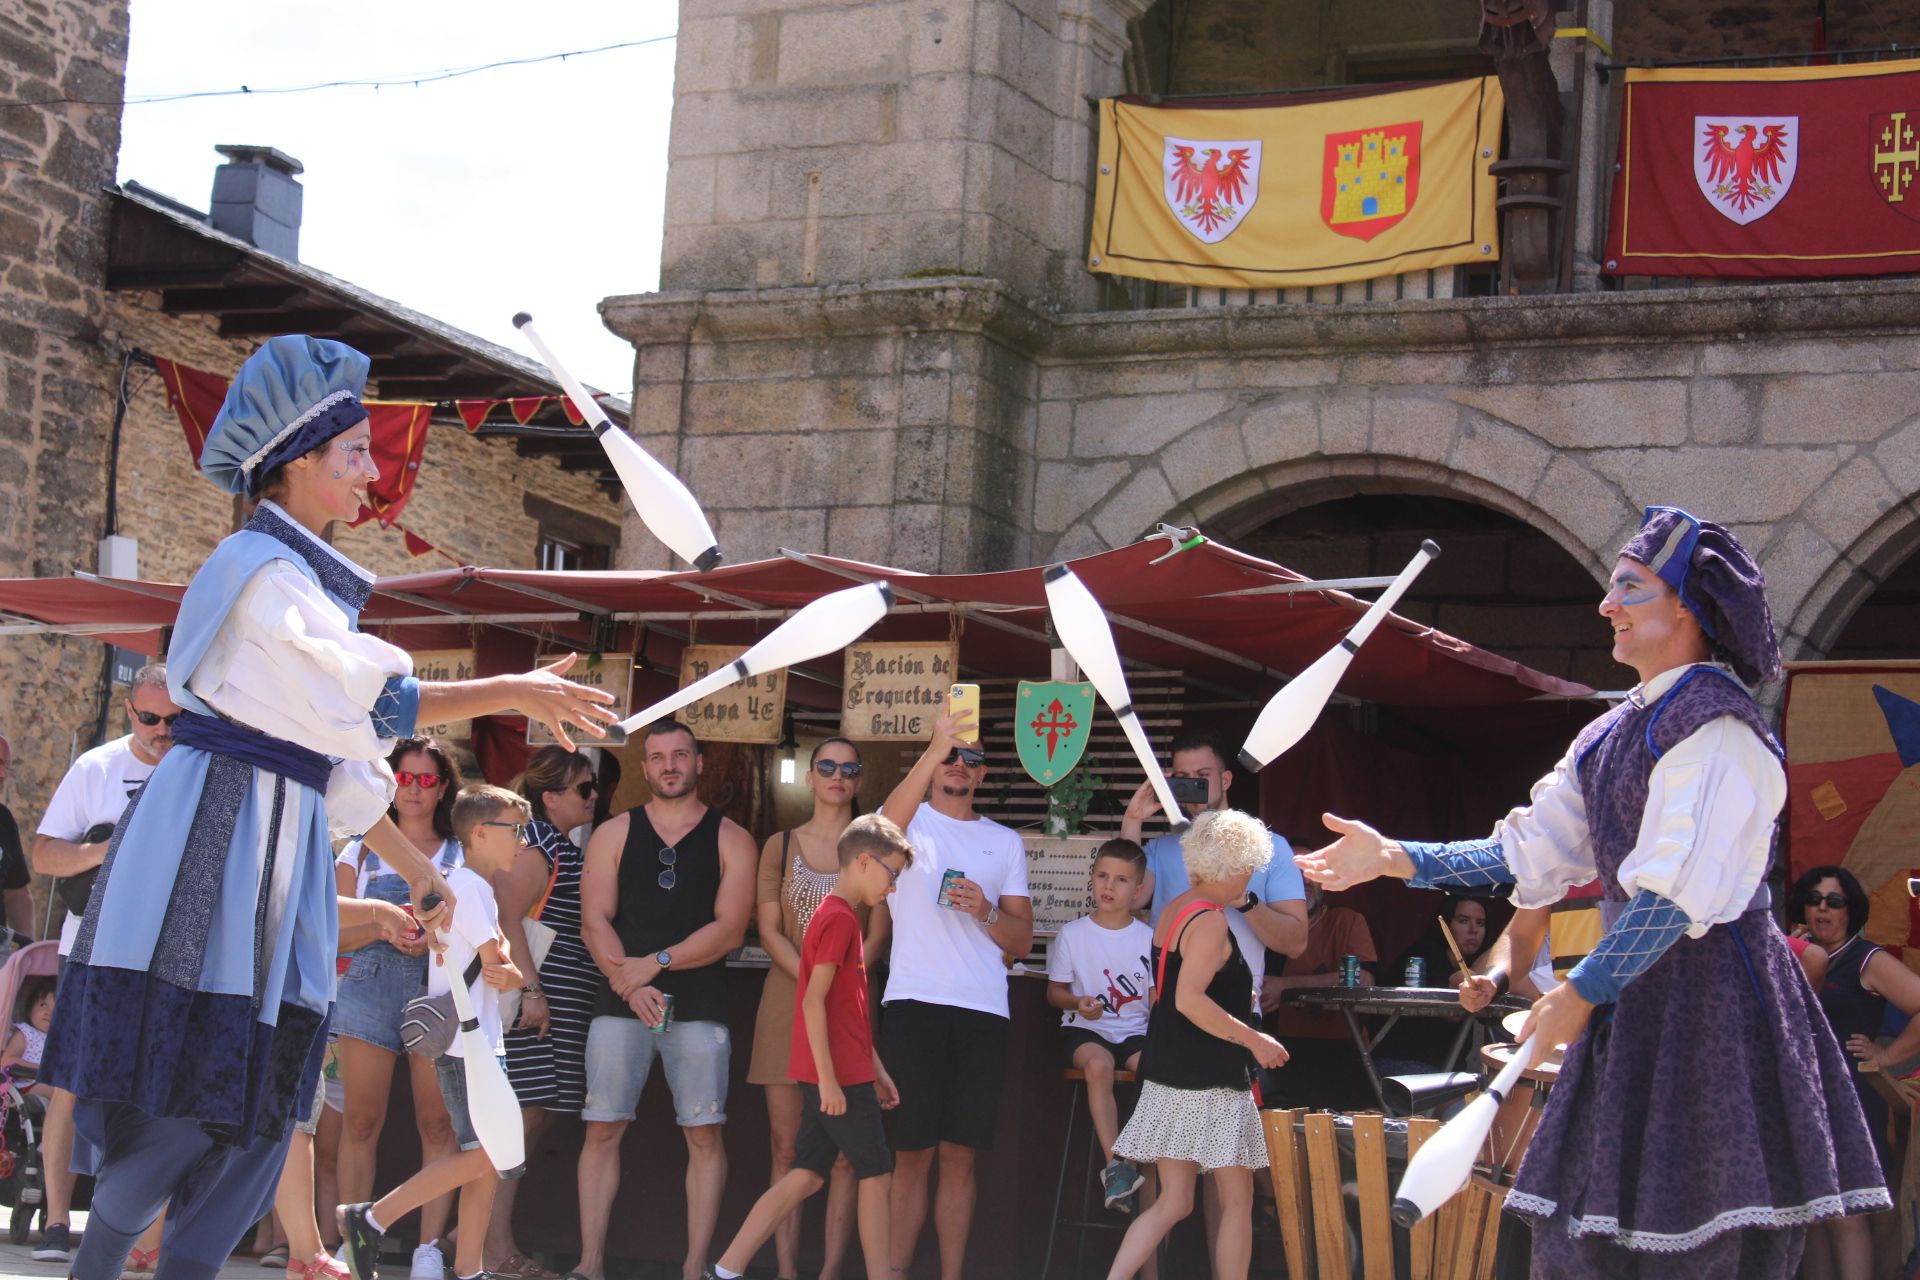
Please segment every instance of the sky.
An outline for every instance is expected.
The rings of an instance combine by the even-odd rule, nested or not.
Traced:
[[[595,305],[609,295],[653,291],[658,285],[677,5],[665,0],[548,0],[545,4],[428,0],[132,0],[126,97],[251,87],[253,94],[126,105],[118,175],[205,210],[221,144],[271,145],[305,165],[302,262],[532,357],[509,320],[519,310],[531,311],[550,346],[582,381],[625,397],[631,390],[632,347],[603,327]],[[504,67],[417,87],[343,87],[277,96],[259,90],[340,80],[398,77],[649,39],[655,43],[535,65]]]

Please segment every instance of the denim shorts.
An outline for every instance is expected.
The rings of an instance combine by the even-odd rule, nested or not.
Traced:
[[[385,942],[372,942],[353,952],[348,970],[339,980],[331,1028],[333,1035],[350,1037],[396,1054],[404,1051],[399,1032],[406,1003],[421,990],[426,970],[426,957],[408,957]]]
[[[730,1033],[726,1024],[714,1021],[673,1022],[665,1031],[656,1030],[629,1016],[604,1016],[593,1018],[586,1047],[586,1101],[580,1117],[588,1121],[618,1122],[631,1121],[656,1057],[662,1061],[678,1124],[685,1128],[724,1124],[730,1060]]]
[[[452,1133],[461,1151],[473,1150],[481,1145],[471,1119],[463,1059],[450,1055],[443,1055],[433,1059],[439,1086],[450,1120]]]

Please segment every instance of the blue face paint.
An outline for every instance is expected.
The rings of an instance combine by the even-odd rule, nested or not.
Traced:
[[[1629,607],[1648,603],[1658,598],[1660,593],[1656,585],[1629,572],[1616,575],[1602,603],[1610,602]]]

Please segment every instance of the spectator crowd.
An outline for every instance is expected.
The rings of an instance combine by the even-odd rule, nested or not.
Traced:
[[[624,813],[607,814],[593,756],[561,745],[538,750],[512,790],[464,782],[456,758],[431,737],[400,739],[388,759],[396,787],[388,817],[443,875],[458,904],[440,940],[414,923],[407,880],[356,839],[338,852],[339,981],[320,1086],[289,1147],[273,1212],[256,1235],[262,1262],[301,1278],[371,1280],[383,1252],[411,1241],[410,1280],[559,1280],[515,1238],[517,1179],[498,1176],[475,1131],[458,1037],[419,1036],[419,1006],[463,983],[515,1096],[528,1146],[553,1123],[578,1122],[577,1239],[565,1280],[608,1280],[608,1233],[621,1197],[623,1138],[652,1077],[660,1076],[685,1146],[680,1160],[649,1152],[648,1177],[679,1165],[687,1209],[682,1279],[740,1276],[769,1254],[774,1276],[798,1277],[801,1214],[824,1189],[822,1280],[849,1274],[857,1246],[866,1276],[905,1276],[929,1223],[944,1280],[965,1275],[977,1196],[976,1163],[1000,1130],[1010,1047],[1009,968],[1033,948],[1034,919],[1022,838],[977,808],[987,763],[964,715],[940,718],[926,749],[873,813],[860,815],[863,764],[857,744],[836,736],[814,747],[805,778],[809,816],[761,843],[701,797],[703,745],[684,723],[656,722],[639,739],[649,799]],[[1087,869],[1092,912],[1062,927],[1047,949],[1046,1002],[1060,1014],[1058,1064],[1080,1074],[1099,1154],[1098,1194],[1110,1212],[1131,1217],[1110,1275],[1152,1274],[1156,1246],[1199,1202],[1214,1276],[1246,1276],[1266,1155],[1258,1105],[1370,1106],[1347,1025],[1288,1004],[1288,991],[1339,984],[1460,986],[1470,1007],[1509,987],[1537,997],[1572,963],[1536,918],[1485,898],[1452,895],[1408,953],[1423,969],[1382,974],[1368,918],[1303,881],[1286,840],[1226,804],[1234,777],[1218,744],[1196,735],[1172,743],[1170,773],[1207,784],[1182,833],[1145,836],[1159,803],[1144,784]],[[140,670],[123,700],[129,732],[74,759],[25,849],[13,814],[0,805],[0,886],[8,924],[23,940],[36,933],[29,870],[56,878],[64,955],[122,812],[168,748],[176,708],[158,665]],[[1891,1066],[1920,1053],[1920,977],[1860,937],[1869,904],[1850,874],[1826,866],[1793,886],[1787,914],[1836,1034],[1858,1059]],[[66,1262],[74,1249],[73,1097],[44,1089],[45,1216],[34,1257]],[[730,1107],[765,1106],[771,1181],[743,1222],[722,1222]],[[752,927],[770,962],[745,1055],[750,1098],[736,1090],[724,967]],[[417,1172],[376,1198],[376,1162],[397,1072],[405,1077],[420,1156]],[[31,1075],[56,1003],[51,982],[27,988],[0,1043],[0,1072]],[[1873,1257],[1869,1218],[1826,1223],[1809,1245],[1808,1274],[1860,1275]],[[1423,1023],[1377,1047],[1384,1070],[1444,1067],[1450,1037]],[[167,1228],[163,1215],[132,1250],[124,1276],[151,1276]],[[1885,1103],[1864,1084],[1859,1092],[1890,1166]],[[1129,1110],[1115,1083],[1138,1080]],[[0,784],[12,752],[0,737]]]

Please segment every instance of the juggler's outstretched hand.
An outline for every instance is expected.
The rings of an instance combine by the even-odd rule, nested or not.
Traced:
[[[1340,836],[1333,843],[1308,853],[1295,855],[1295,861],[1305,878],[1316,882],[1329,891],[1343,890],[1384,875],[1411,878],[1412,866],[1397,845],[1366,824],[1327,813],[1322,815],[1325,826]]]

